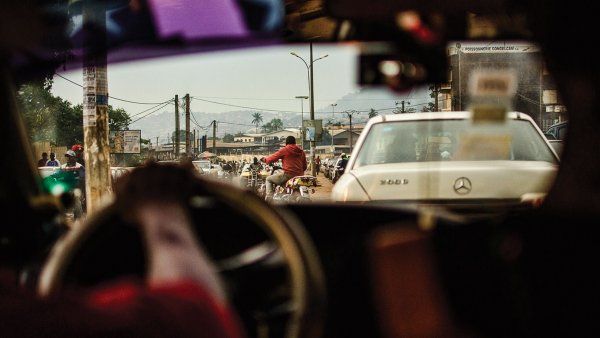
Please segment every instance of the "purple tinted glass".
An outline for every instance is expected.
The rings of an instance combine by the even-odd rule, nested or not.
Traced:
[[[188,40],[193,40],[207,38],[216,38],[229,37],[233,38],[249,36],[249,32],[246,28],[243,17],[236,3],[232,0],[148,0],[150,10],[153,17],[158,37],[162,39],[174,38],[178,37]]]

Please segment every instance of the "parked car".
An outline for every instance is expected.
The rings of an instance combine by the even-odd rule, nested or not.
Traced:
[[[332,198],[336,201],[391,201],[423,204],[480,203],[492,199],[499,203],[517,203],[528,194],[545,194],[549,189],[557,170],[559,158],[530,116],[520,113],[509,113],[505,123],[493,124],[476,124],[471,121],[471,112],[442,113],[402,114],[371,119],[359,138],[346,170],[352,174],[342,176],[333,189]]]

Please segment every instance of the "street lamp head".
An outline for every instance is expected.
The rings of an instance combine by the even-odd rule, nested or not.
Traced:
[[[294,56],[299,56],[294,52],[290,52],[290,54]]]

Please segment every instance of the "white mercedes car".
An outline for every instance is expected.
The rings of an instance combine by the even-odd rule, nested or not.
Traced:
[[[539,128],[528,115],[521,113],[508,113],[505,122],[475,122],[469,112],[434,112],[378,116],[370,120],[357,141],[345,173],[333,187],[332,200],[340,202],[352,202],[389,201],[406,203],[444,205],[488,205],[495,202],[501,204],[520,203],[534,197],[543,196],[550,189],[558,167],[558,157]]]

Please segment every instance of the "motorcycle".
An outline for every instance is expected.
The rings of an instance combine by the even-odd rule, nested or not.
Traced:
[[[334,169],[336,170],[333,170],[331,179],[332,183],[336,183],[339,178],[343,175],[345,170],[343,167],[339,166],[338,166]]]
[[[73,219],[78,219],[82,217],[85,212],[86,200],[85,196],[83,179],[79,170],[58,169],[52,174],[46,177],[42,181],[42,185],[45,191],[55,196],[64,195],[71,202],[67,203],[69,207],[67,211],[73,214]]]
[[[250,190],[263,197],[266,190],[265,187],[265,181],[268,173],[262,166],[256,167],[248,165],[247,167],[243,169],[241,175],[240,175],[242,187]]]
[[[273,202],[291,203],[299,203],[311,201],[310,194],[315,192],[314,186],[315,188],[317,185],[317,178],[310,175],[305,175],[301,176],[297,176],[290,179],[282,186],[278,185],[275,189],[272,199]],[[273,166],[271,173],[271,175],[275,174],[278,170],[282,170],[282,168],[278,166]]]

